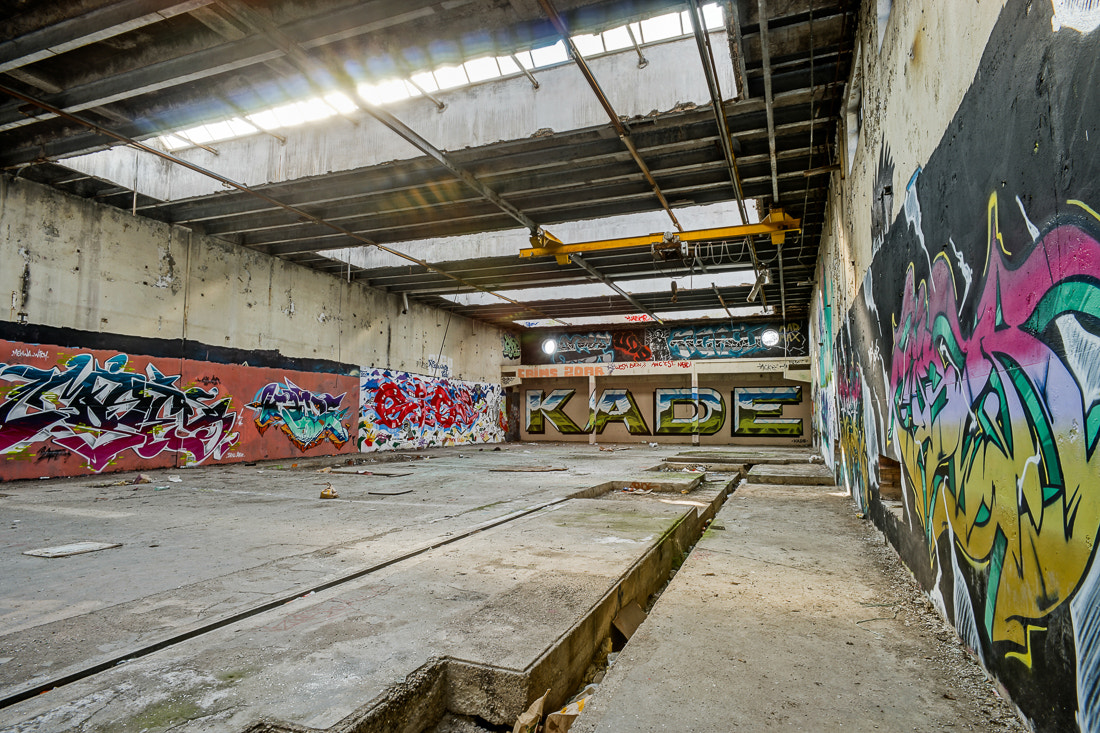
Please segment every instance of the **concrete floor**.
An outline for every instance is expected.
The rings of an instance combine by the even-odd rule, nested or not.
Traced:
[[[633,446],[614,451],[583,444],[510,445],[369,456],[351,467],[337,459],[150,472],[151,483],[131,484],[138,474],[0,484],[0,692],[1,731],[422,730],[448,710],[490,730],[507,728],[528,700],[550,687],[553,706],[565,701],[603,663],[614,618],[633,601],[645,607],[734,486],[745,451],[685,452],[663,471],[649,471],[678,450]],[[945,701],[952,687],[917,661],[929,640],[920,628],[866,628],[849,618],[890,589],[857,537],[870,529],[831,487],[740,488],[706,535],[615,664],[582,721],[591,730],[725,730],[797,725],[809,729],[848,729],[852,720],[924,730],[931,709],[937,722],[974,719]],[[886,719],[858,705],[860,689],[836,671],[838,648],[844,665],[911,700]],[[84,540],[122,544],[118,547],[54,560],[22,552]],[[771,685],[797,688],[799,719],[751,704],[777,692]],[[815,480],[806,454],[791,451],[768,456]],[[703,713],[715,726],[677,727],[685,709]],[[994,697],[988,687],[953,697]],[[341,498],[317,498],[329,482]]]

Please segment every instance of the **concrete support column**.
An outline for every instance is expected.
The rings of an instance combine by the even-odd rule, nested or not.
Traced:
[[[700,443],[700,436],[698,432],[699,403],[698,378],[698,374],[693,363],[691,373],[691,379],[692,395],[693,401],[696,407],[695,422],[695,431],[692,435],[692,445],[697,447]]]
[[[589,375],[588,379],[589,399],[589,405],[592,406],[596,397],[596,375]],[[589,434],[589,444],[596,444],[596,435],[594,429],[593,432]]]

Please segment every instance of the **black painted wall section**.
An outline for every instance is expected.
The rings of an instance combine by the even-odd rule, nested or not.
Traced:
[[[924,169],[894,173],[891,155],[905,140],[879,141],[880,179],[908,181],[889,192],[902,211],[889,222],[879,206],[869,226],[875,251],[855,304],[840,327],[835,348],[838,436],[838,469],[868,515],[885,530],[919,581],[1039,731],[1100,730],[1100,573],[1094,549],[1100,522],[1100,234],[1100,30],[1053,29],[1051,2],[1009,0],[989,39],[974,82]],[[883,454],[901,462],[905,510],[900,522],[885,509],[879,497],[878,457]]]
[[[158,358],[176,358],[217,363],[355,376],[359,374],[360,366],[328,360],[288,357],[275,350],[247,350],[208,345],[191,340],[150,338],[106,332],[92,332],[76,329],[7,322],[0,322],[0,339],[35,344],[52,344],[77,349],[99,349],[141,354]]]

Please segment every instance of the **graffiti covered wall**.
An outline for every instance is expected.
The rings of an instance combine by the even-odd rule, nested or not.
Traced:
[[[810,416],[808,386],[796,383],[777,383],[775,379],[746,375],[735,378],[714,376],[692,389],[689,379],[672,375],[597,380],[595,391],[590,392],[587,378],[524,379],[522,440],[589,440],[589,435],[602,442],[690,442],[695,434],[703,444],[807,445]]]
[[[358,449],[364,452],[389,449],[406,449],[453,445],[502,442],[508,429],[506,403],[501,385],[424,377],[417,375],[380,369],[362,371],[360,378],[360,407]]]
[[[76,350],[0,340],[0,351],[7,359],[0,364],[0,475],[4,480],[156,468],[337,453],[352,450],[348,437],[357,396],[357,380],[353,377],[177,359],[156,358],[99,350]]]
[[[524,335],[523,354],[525,364],[626,363],[658,361],[745,358],[768,358],[805,356],[808,352],[803,325],[796,323],[723,323],[666,327],[657,325],[636,328],[548,335],[544,332],[530,332]],[[767,346],[761,336],[768,330],[774,330],[780,338],[775,345]],[[552,354],[543,352],[542,345],[547,338],[554,340],[555,348]]]
[[[884,133],[864,137],[862,155],[876,163],[871,187],[893,197],[878,196],[866,219],[850,199],[834,207],[852,251],[870,241],[861,283],[842,314],[832,312],[836,300],[830,262],[820,264],[813,324],[833,372],[815,375],[818,404],[837,413],[815,416],[821,444],[858,505],[884,530],[939,608],[1039,731],[1100,730],[1100,567],[1094,550],[1100,525],[1100,206],[1100,9],[1093,3],[1008,1],[996,21],[974,78],[938,145],[923,163],[900,169],[901,159],[912,157],[903,132],[893,137],[888,119],[881,122]],[[879,468],[882,460],[899,461],[902,499],[898,512],[883,504]],[[839,260],[839,240],[830,255]]]

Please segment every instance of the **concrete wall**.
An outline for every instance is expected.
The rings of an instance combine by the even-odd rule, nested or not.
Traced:
[[[434,445],[440,414],[454,427],[447,405],[475,394],[488,401],[480,409],[499,409],[489,387],[499,386],[504,347],[513,342],[497,329],[414,303],[403,316],[399,298],[254,252],[11,177],[1,177],[0,186],[0,291],[11,304],[0,315],[0,480],[43,475],[39,457],[46,456],[50,475],[347,451],[354,449],[361,392],[360,373],[378,366],[403,379],[418,375],[435,402],[433,410],[415,409],[405,412],[404,434]],[[477,430],[475,440],[500,439],[496,431]],[[451,433],[448,440],[462,442],[463,435]]]
[[[974,3],[943,0],[895,4],[878,49],[877,2],[864,1],[859,29],[859,64],[863,122],[847,175],[835,174],[810,326],[815,388],[814,436],[859,506],[885,531],[930,597],[1039,731],[1100,730],[1100,565],[1093,560],[1100,521],[1100,271],[1100,68],[1100,12],[1095,3],[1027,0]],[[893,486],[894,460],[900,469],[900,486]]]

